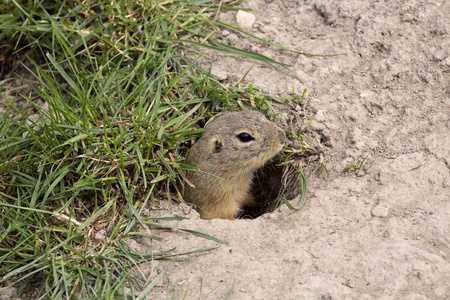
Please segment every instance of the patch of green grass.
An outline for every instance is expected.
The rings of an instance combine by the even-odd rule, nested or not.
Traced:
[[[0,5],[0,54],[13,56],[24,64],[17,63],[1,84],[17,80],[26,68],[35,78],[13,98],[7,96],[8,90],[0,89],[0,98],[9,103],[0,121],[0,289],[19,283],[18,294],[38,298],[81,298],[86,299],[143,298],[163,275],[145,274],[139,269],[139,263],[157,260],[180,260],[184,254],[208,251],[215,248],[194,249],[187,253],[179,253],[174,249],[148,255],[137,254],[128,244],[129,239],[141,236],[157,241],[163,240],[157,235],[159,228],[176,229],[221,243],[227,242],[197,231],[165,225],[166,219],[150,219],[142,216],[143,209],[159,199],[182,201],[184,171],[195,168],[183,163],[191,141],[202,133],[201,124],[219,109],[223,111],[249,108],[263,110],[271,109],[269,98],[250,86],[244,89],[237,83],[227,87],[196,62],[203,56],[202,49],[219,51],[269,63],[278,63],[267,57],[230,46],[220,35],[221,28],[235,29],[213,19],[218,11],[237,10],[234,5],[218,5],[218,1],[76,1],[5,0]],[[40,116],[37,120],[28,118],[27,109],[34,109]],[[48,104],[48,110],[36,105],[38,99]],[[37,282],[36,290],[30,291],[25,287]],[[102,229],[106,238],[95,236]],[[138,224],[145,232],[135,232]],[[18,103],[27,103],[24,109]]]
[[[361,169],[361,168],[366,160],[369,156],[369,154],[361,160],[357,160],[356,164],[346,164],[346,167],[349,169],[353,170],[357,170]]]

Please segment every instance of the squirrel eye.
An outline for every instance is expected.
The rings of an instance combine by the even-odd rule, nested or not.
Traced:
[[[241,133],[237,135],[237,137],[239,140],[240,141],[246,143],[244,142],[249,142],[255,139],[249,134],[244,132],[245,133]]]

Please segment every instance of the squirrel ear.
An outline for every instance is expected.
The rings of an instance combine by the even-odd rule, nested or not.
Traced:
[[[222,147],[222,141],[215,137],[211,139],[211,147],[212,153],[217,153],[221,151]]]

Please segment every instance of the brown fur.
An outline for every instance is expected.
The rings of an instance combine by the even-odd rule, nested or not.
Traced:
[[[209,124],[200,139],[194,144],[187,158],[187,163],[197,165],[200,172],[188,172],[187,176],[190,182],[194,184],[196,188],[190,187],[187,183],[184,197],[186,201],[194,204],[203,219],[221,218],[235,220],[244,204],[250,204],[253,200],[250,193],[250,189],[255,171],[260,168],[277,153],[281,150],[286,139],[285,132],[276,125],[265,118],[262,114],[255,111],[242,111],[223,114]],[[241,141],[237,136],[245,132],[255,139],[248,142]]]

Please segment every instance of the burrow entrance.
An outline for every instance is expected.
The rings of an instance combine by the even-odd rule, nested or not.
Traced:
[[[266,213],[269,213],[275,210],[281,203],[281,199],[279,199],[283,188],[282,177],[283,179],[283,172],[285,167],[276,165],[282,162],[280,158],[276,158],[265,164],[260,170],[259,168],[254,177],[251,189],[252,196],[254,197],[254,206],[244,206],[242,212],[238,217],[242,219],[254,219]]]

